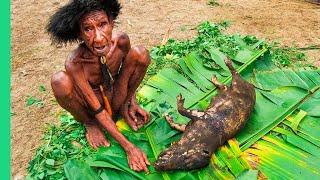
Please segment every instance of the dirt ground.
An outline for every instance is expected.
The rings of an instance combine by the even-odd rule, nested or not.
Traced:
[[[207,6],[207,0],[120,0],[123,8],[119,18],[116,29],[126,32],[129,36],[133,45],[141,44],[149,48],[160,43],[169,31],[169,38],[185,39],[193,37],[195,33],[194,27],[201,22],[207,20],[217,22],[223,20],[230,20],[232,24],[228,31],[232,33],[251,34],[267,40],[278,40],[284,45],[296,45],[300,47],[311,45],[320,45],[320,6],[300,0],[224,0],[218,0],[219,6]],[[70,45],[66,47],[54,47],[44,29],[49,17],[58,8],[67,2],[67,0],[11,0],[11,7],[11,93],[11,174],[14,180],[23,178],[26,174],[26,168],[36,149],[41,143],[41,138],[49,123],[58,123],[57,114],[62,110],[54,101],[49,83],[51,74],[64,68],[64,61],[69,51],[73,49],[76,45]],[[26,106],[26,100],[30,95],[44,102],[44,107],[35,106]],[[315,51],[308,51],[309,61],[315,63],[319,68],[320,50]],[[38,91],[41,85],[47,88],[44,92]]]

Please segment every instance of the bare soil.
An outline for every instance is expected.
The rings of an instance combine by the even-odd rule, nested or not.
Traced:
[[[128,34],[133,45],[141,44],[149,48],[160,44],[165,37],[185,39],[195,36],[195,26],[204,21],[215,21],[230,20],[232,24],[227,32],[232,33],[251,34],[269,41],[277,40],[284,45],[296,45],[300,47],[320,44],[320,6],[301,0],[224,0],[218,0],[219,6],[208,6],[206,0],[121,0],[123,8],[117,24],[116,31],[123,31]],[[69,51],[73,49],[76,45],[69,45],[65,47],[54,47],[45,31],[45,26],[49,17],[58,8],[65,4],[68,0],[11,0],[11,7],[11,93],[11,174],[14,179],[21,179],[26,175],[28,163],[41,143],[41,139],[48,123],[58,123],[57,115],[62,110],[55,102],[50,87],[50,76],[55,72],[64,69],[64,61]],[[44,107],[32,106],[26,107],[26,100],[28,96],[32,96],[43,101]],[[319,50],[307,52],[309,56],[309,61],[320,67],[320,54]],[[44,93],[38,90],[42,84],[48,89]]]

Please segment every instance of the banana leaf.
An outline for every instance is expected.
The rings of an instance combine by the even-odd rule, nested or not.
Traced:
[[[319,171],[320,167],[320,89],[320,69],[302,68],[279,68],[274,65],[272,54],[262,45],[263,41],[259,40],[252,44],[248,44],[240,35],[233,35],[230,44],[223,43],[219,48],[219,41],[212,44],[202,44],[197,51],[192,52],[183,57],[170,54],[164,56],[175,58],[177,63],[175,68],[162,68],[155,76],[151,77],[137,93],[137,97],[142,107],[151,113],[151,121],[137,132],[133,132],[123,120],[117,122],[118,129],[133,143],[145,152],[152,165],[160,152],[167,148],[174,142],[180,139],[181,133],[171,128],[165,120],[162,114],[167,113],[173,117],[175,122],[182,124],[187,124],[189,120],[177,112],[176,97],[180,92],[185,99],[185,108],[204,110],[208,105],[212,97],[218,92],[211,82],[211,78],[214,74],[219,81],[225,84],[230,84],[232,77],[224,62],[224,58],[229,57],[233,65],[244,79],[254,84],[256,91],[256,104],[251,117],[244,128],[235,138],[230,140],[217,150],[212,156],[208,166],[199,170],[167,172],[156,172],[153,166],[149,166],[149,174],[135,172],[128,167],[126,154],[120,145],[107,134],[107,138],[112,144],[107,148],[100,148],[97,152],[92,154],[84,161],[73,159],[69,160],[64,166],[65,175],[69,179],[161,179],[169,180],[174,179],[180,180],[187,179],[255,179],[259,178],[282,179],[305,178],[320,179]],[[184,51],[181,47],[178,51]]]
[[[305,177],[317,176],[315,169],[319,167],[310,160],[318,161],[319,127],[311,123],[318,123],[318,113],[320,78],[319,71],[307,68],[293,69],[280,69],[274,67],[270,57],[264,48],[259,49],[246,46],[239,40],[241,48],[236,55],[231,57],[234,66],[245,79],[256,86],[256,104],[251,117],[241,132],[232,140],[218,149],[212,157],[209,166],[200,170],[167,172],[162,173],[156,172],[152,166],[149,167],[150,174],[140,173],[135,172],[128,167],[126,156],[119,144],[112,140],[112,146],[107,149],[101,148],[94,157],[90,157],[87,164],[96,169],[96,174],[102,179],[213,179],[257,178],[257,171],[249,171],[255,167],[266,176],[272,178],[284,176],[284,179],[289,179],[300,173]],[[204,65],[205,61],[199,52],[192,52],[178,61],[179,69],[168,68],[162,69],[154,76],[150,78],[137,94],[141,105],[151,113],[151,121],[137,133],[132,132],[128,126],[122,121],[117,123],[123,134],[146,153],[152,165],[160,153],[174,142],[180,139],[181,133],[171,128],[162,115],[167,112],[173,117],[175,122],[185,124],[190,120],[182,116],[177,112],[176,97],[180,92],[185,99],[185,107],[202,110],[206,108],[211,98],[217,94],[217,90],[210,81],[213,74],[221,82],[228,85],[231,81],[231,75],[222,60],[227,56],[219,48],[207,47],[205,51],[209,52],[211,64],[215,64],[215,68],[209,68]],[[308,114],[296,119],[294,124],[285,118],[297,111],[299,108]],[[282,138],[280,140],[269,135],[264,136],[272,131]],[[294,157],[292,153],[299,148],[299,156]],[[279,126],[292,127],[294,131],[283,129]],[[265,137],[273,140],[272,142],[262,139]],[[288,170],[284,168],[286,164],[290,164]],[[250,166],[248,162],[255,164]],[[298,163],[292,166],[291,163]],[[273,169],[278,170],[273,173]]]
[[[258,72],[254,72],[252,77],[246,76],[253,83],[258,85],[256,93],[257,101],[253,114],[243,130],[236,136],[236,140],[231,141],[225,146],[219,148],[213,156],[209,166],[200,170],[188,171],[181,171],[161,173],[156,172],[152,166],[149,167],[150,174],[140,173],[135,172],[128,167],[125,153],[119,145],[113,140],[112,146],[107,149],[100,149],[89,165],[101,170],[96,174],[103,179],[210,179],[214,178],[221,179],[233,179],[245,177],[257,177],[254,175],[244,175],[251,168],[248,162],[256,162],[257,166],[253,166],[262,172],[267,177],[276,177],[283,176],[286,178],[294,177],[298,173],[302,173],[306,178],[318,173],[314,170],[319,167],[310,160],[318,160],[318,147],[300,135],[296,134],[275,128],[280,123],[288,124],[292,122],[284,119],[289,115],[300,108],[308,111],[308,107],[317,102],[319,96],[318,91],[318,84],[315,84],[313,80],[304,78],[305,81],[298,83],[292,81],[293,77],[297,78],[298,74],[291,74],[297,70],[278,70]],[[152,92],[141,98],[145,100],[143,105],[150,108],[152,119],[148,125],[137,133],[133,133],[127,125],[120,120],[117,124],[122,132],[128,139],[146,152],[149,160],[153,163],[160,152],[170,146],[172,142],[179,140],[181,133],[172,129],[164,119],[162,115],[165,112],[169,112],[174,118],[176,122],[187,123],[188,120],[177,113],[175,96],[181,92],[186,97],[186,104],[191,107],[197,107],[199,101],[203,100],[206,95],[214,94],[215,90],[208,90],[207,87],[203,89],[192,81],[191,74],[186,76],[173,69],[164,69],[151,79],[140,91],[138,96],[142,96],[148,89],[152,89]],[[297,133],[312,137],[317,140],[319,135],[316,130],[320,127],[314,127],[310,133],[310,121],[304,121],[305,118],[317,118],[309,115],[300,119],[296,126]],[[273,129],[273,131],[282,134],[283,140],[279,141],[287,146],[272,147],[268,141],[262,140],[258,140]],[[282,167],[289,162],[299,163],[299,167],[291,164],[288,171]],[[195,69],[199,69],[195,62],[185,64],[191,66],[196,67],[191,71],[198,73]],[[278,81],[267,81],[268,77],[273,77],[284,78]],[[202,81],[208,81],[209,78],[202,73],[197,78],[201,78]],[[320,75],[313,71],[309,72],[305,70],[303,74],[308,74],[314,76]],[[295,157],[294,154],[297,148],[303,148],[300,152],[299,156]],[[225,82],[230,82],[230,77],[221,76]],[[259,161],[251,159],[253,155],[258,156]],[[165,96],[157,96],[152,93],[161,94],[165,94]],[[278,82],[285,82],[283,86]],[[200,57],[191,55],[196,59]],[[270,83],[266,87],[264,83]],[[278,170],[274,173],[272,169]],[[246,63],[245,67],[250,67]],[[242,150],[246,150],[243,154]],[[285,150],[282,149],[290,147]],[[193,61],[189,59],[187,61]]]
[[[64,166],[65,174],[66,172],[66,177],[70,180],[89,180],[87,179],[94,180],[98,180],[100,179],[96,172],[87,164],[85,162],[74,159],[71,159],[67,161],[67,162]]]
[[[250,156],[256,156],[255,160],[250,162],[259,170],[266,176],[271,179],[279,179],[277,178],[292,179],[299,177],[317,179],[320,177],[319,168],[319,158],[302,150],[295,146],[291,144],[289,144],[281,138],[277,137],[273,135],[269,135],[261,140],[257,141],[254,145],[245,151],[243,152],[250,154]]]

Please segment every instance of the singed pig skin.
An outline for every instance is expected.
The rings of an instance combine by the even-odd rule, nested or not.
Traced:
[[[242,129],[249,118],[254,107],[256,99],[254,86],[242,79],[233,67],[230,60],[225,60],[226,64],[232,73],[232,79],[231,86],[228,87],[218,82],[214,76],[212,79],[213,84],[218,88],[218,92],[217,96],[213,97],[207,109],[203,112],[196,110],[188,110],[183,107],[184,99],[183,100],[180,94],[177,98],[178,113],[191,119],[185,128],[185,130],[180,140],[164,151],[159,155],[154,165],[157,171],[186,170],[198,169],[208,165],[211,156],[218,147],[224,144],[227,140],[232,138]],[[166,116],[167,122],[171,121],[171,125],[173,124],[171,117]]]

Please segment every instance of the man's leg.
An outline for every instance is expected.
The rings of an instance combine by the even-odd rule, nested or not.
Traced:
[[[147,70],[147,68],[150,63],[150,58],[149,53],[143,46],[137,46],[130,49],[123,63],[119,76],[115,82],[113,95],[112,102],[112,107],[115,112],[120,114],[134,130],[137,130],[143,123],[138,122],[138,116],[142,116],[144,120],[142,121],[147,121],[149,116],[147,112],[142,109],[136,102],[135,95],[136,90],[140,84],[144,77]]]
[[[85,105],[84,101],[74,88],[74,84],[69,76],[66,72],[61,71],[54,74],[51,79],[51,86],[55,97],[60,106],[72,114],[76,120],[84,124],[86,131],[86,137],[88,142],[92,147],[96,148],[100,146],[109,146],[109,142],[106,140],[104,132],[100,128],[98,124],[94,119],[88,112],[89,112]]]

